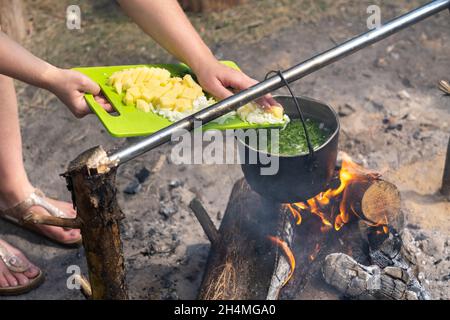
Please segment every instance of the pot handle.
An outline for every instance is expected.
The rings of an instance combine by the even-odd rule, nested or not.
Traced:
[[[289,91],[293,99],[297,109],[302,125],[304,129],[306,139],[309,152],[310,159],[314,159],[314,149],[311,143],[308,131],[306,125],[304,116],[299,104],[288,82],[285,78],[282,71],[280,70],[277,71],[273,70],[267,73],[265,77],[265,80],[273,73],[277,74],[281,79],[282,80]]]

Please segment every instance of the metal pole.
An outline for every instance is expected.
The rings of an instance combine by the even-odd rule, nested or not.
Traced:
[[[243,105],[277,89],[281,88],[284,84],[280,76],[276,75],[251,87],[198,112],[163,129],[157,132],[141,141],[123,148],[110,155],[110,159],[120,164],[128,161],[170,140],[171,136],[181,130],[192,130],[194,125],[194,121],[200,121],[204,124],[238,108]],[[331,49],[315,56],[299,64],[284,71],[283,75],[288,82],[293,82],[357,51],[381,40],[397,32],[445,9],[450,7],[450,0],[436,0],[392,20],[379,28],[366,32]]]

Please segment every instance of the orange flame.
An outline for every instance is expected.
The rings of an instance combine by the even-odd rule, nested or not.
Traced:
[[[348,207],[348,186],[356,182],[363,182],[372,179],[377,179],[380,175],[366,170],[351,160],[350,157],[344,154],[341,169],[339,173],[339,179],[340,183],[338,187],[334,189],[331,188],[304,202],[299,202],[287,205],[292,214],[297,220],[297,224],[301,224],[301,210],[308,210],[313,214],[319,217],[322,223],[321,231],[326,232],[333,228],[332,220],[334,219],[334,229],[337,231],[341,229],[344,225],[350,221],[350,215],[347,209]],[[322,208],[330,204],[330,201],[340,196],[339,211],[336,217],[332,213],[329,217],[323,212]],[[351,213],[361,218],[361,215],[357,214],[353,207],[353,203],[350,203],[351,209]],[[383,225],[383,223],[377,223],[377,225]]]
[[[388,233],[387,217],[378,222],[369,221],[356,211],[354,205],[349,198],[350,192],[348,187],[353,183],[360,182],[364,182],[379,178],[378,174],[366,170],[351,160],[350,157],[344,154],[341,170],[339,172],[339,186],[336,188],[331,188],[304,202],[297,202],[284,205],[296,220],[297,225],[302,224],[302,211],[307,211],[320,218],[322,223],[321,232],[328,232],[334,228],[337,231],[350,221],[351,213],[371,226],[382,227],[378,232]],[[274,236],[268,236],[269,240],[280,247],[282,249],[290,264],[290,272],[287,278],[283,284],[283,287],[291,278],[295,268],[295,258],[291,250],[286,242]],[[321,249],[319,243],[317,243],[314,250],[309,256],[310,261],[315,260]],[[331,203],[332,199],[337,201]],[[339,207],[335,206],[338,202]],[[328,215],[324,212],[330,212]],[[332,203],[331,209],[329,204]]]
[[[301,224],[302,220],[302,218],[300,212],[293,208],[294,207],[290,204],[286,204],[286,206],[290,211],[292,213],[293,217],[297,219],[296,224],[299,225]]]
[[[290,271],[285,281],[284,280],[283,287],[290,280],[294,272],[295,268],[295,259],[294,255],[286,242],[282,240],[277,237],[272,236],[268,236],[269,240],[280,247],[283,251],[290,264]]]

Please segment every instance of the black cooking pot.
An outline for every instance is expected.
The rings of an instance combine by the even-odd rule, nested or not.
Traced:
[[[292,156],[281,156],[269,155],[279,160],[279,171],[273,175],[261,175],[261,169],[270,165],[261,163],[259,154],[264,151],[259,151],[249,145],[243,137],[237,137],[241,158],[246,160],[241,166],[246,179],[252,189],[264,197],[280,203],[302,202],[315,196],[326,189],[333,175],[336,163],[339,132],[340,126],[337,114],[330,106],[319,101],[305,97],[296,97],[305,118],[315,120],[324,124],[332,133],[324,144],[314,150],[313,157],[308,153]],[[274,97],[284,108],[285,112],[291,119],[300,118],[292,96],[276,96]],[[257,159],[256,163],[248,163],[250,159]]]

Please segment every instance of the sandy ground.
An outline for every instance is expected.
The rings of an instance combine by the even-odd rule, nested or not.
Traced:
[[[449,246],[450,216],[449,203],[437,194],[449,134],[450,116],[450,98],[443,96],[437,88],[437,80],[449,79],[450,55],[449,13],[443,13],[295,83],[295,92],[328,102],[341,114],[342,127],[340,148],[365,166],[382,172],[401,189],[410,234],[422,263],[423,278],[435,299],[449,299]],[[123,237],[131,298],[144,299],[192,299],[196,297],[209,247],[207,239],[187,206],[193,195],[199,195],[218,226],[225,208],[232,185],[242,174],[238,165],[173,165],[170,160],[171,145],[165,145],[120,168],[118,179],[119,199],[126,217],[123,223]],[[236,36],[236,32],[220,32],[212,27],[230,12],[215,14],[208,18],[192,17],[197,26],[204,24],[201,31],[219,58],[233,60],[255,78],[262,79],[269,70],[286,68],[365,30],[365,2],[352,8],[338,2],[324,1],[327,6],[313,19],[304,19],[292,14],[281,21],[279,16],[273,16],[274,30],[261,27],[261,34],[250,22],[265,16],[261,10],[269,10],[253,1],[256,18],[240,28],[244,40]],[[24,142],[25,164],[32,182],[54,197],[69,200],[64,180],[59,177],[70,160],[89,147],[100,144],[108,149],[124,145],[131,140],[110,138],[94,115],[77,121],[61,103],[49,95],[28,86],[19,85],[22,130]],[[99,41],[99,49],[91,49],[93,44],[88,32],[71,36],[80,42],[84,55],[56,50],[63,45],[56,38],[70,39],[71,35],[63,27],[46,30],[35,21],[37,35],[27,45],[35,52],[61,65],[116,64],[172,61],[159,50],[150,51],[129,49],[132,42],[124,41],[121,47],[117,47],[118,39],[103,29],[98,29],[98,35],[111,41]],[[40,288],[19,298],[26,299],[83,299],[79,292],[67,288],[67,267],[78,264],[86,275],[83,249],[64,248],[6,223],[0,222],[0,235],[22,250],[47,273],[47,280]],[[168,157],[162,169],[147,180],[137,195],[127,195],[123,191],[133,180],[136,173],[144,167],[150,169],[161,154]],[[386,20],[413,5],[408,1],[397,1],[395,5],[386,5]],[[143,35],[126,22],[116,24],[137,39]],[[55,52],[42,46],[45,35],[55,44]],[[60,24],[63,13],[48,15]],[[110,44],[116,53],[101,54]],[[104,12],[98,16],[100,21],[109,21]],[[285,1],[288,10],[296,1]],[[30,13],[39,17],[40,8]],[[266,5],[273,5],[272,1],[260,1]],[[331,298],[324,293],[321,298]],[[310,297],[299,294],[298,298]],[[120,49],[127,53],[121,56]]]

